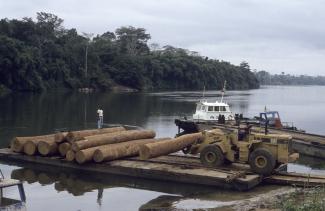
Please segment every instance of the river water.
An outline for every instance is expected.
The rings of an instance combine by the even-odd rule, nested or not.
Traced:
[[[0,96],[0,147],[7,147],[12,137],[52,133],[63,129],[70,130],[88,128],[94,128],[96,124],[96,110],[101,107],[104,111],[104,123],[109,124],[121,123],[120,124],[136,125],[146,128],[154,129],[159,137],[174,137],[177,132],[177,128],[174,124],[174,119],[185,116],[191,116],[195,109],[195,102],[202,97],[202,92],[171,92],[149,93],[68,93],[57,92],[53,93],[33,94],[19,94]],[[232,203],[237,200],[246,199],[277,187],[259,187],[252,191],[241,193],[205,187],[146,180],[118,176],[102,177],[98,175],[88,175],[78,172],[70,172],[60,169],[46,168],[33,165],[20,166],[1,162],[0,167],[6,177],[19,178],[26,181],[24,185],[27,197],[27,210],[121,210],[146,210],[157,207],[175,207],[181,209],[187,209],[221,207]],[[224,100],[230,104],[233,113],[242,113],[246,116],[254,116],[266,108],[279,111],[283,122],[294,122],[296,127],[304,129],[308,132],[321,134],[325,135],[324,119],[325,105],[325,87],[319,86],[268,86],[256,90],[234,91],[227,91]],[[292,171],[325,174],[325,168],[324,161],[311,158],[303,157],[298,164],[291,164],[288,169]],[[210,102],[220,98],[220,91],[206,91],[205,96]],[[10,198],[19,198],[17,189],[11,188],[3,193]]]

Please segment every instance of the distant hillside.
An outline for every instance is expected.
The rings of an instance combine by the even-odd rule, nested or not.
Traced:
[[[325,85],[325,76],[315,76],[301,75],[297,76],[281,73],[283,74],[277,74],[273,75],[265,71],[261,71],[254,73],[261,85]]]
[[[220,89],[225,79],[229,89],[245,89],[258,88],[259,84],[255,76],[250,70],[247,63],[238,66],[222,61],[210,59],[184,49],[167,46],[160,48],[156,45],[149,47],[148,42],[151,37],[144,28],[126,27],[120,27],[114,32],[108,32],[95,36],[91,34],[79,35],[75,29],[67,29],[62,26],[63,20],[52,14],[42,12],[37,14],[36,22],[31,18],[24,18],[20,20],[0,19],[0,92],[5,90],[16,91],[38,91],[59,88],[76,89],[82,87],[90,87],[100,90],[111,90],[118,86],[128,87],[139,90],[188,90],[203,89],[204,85],[208,89]]]

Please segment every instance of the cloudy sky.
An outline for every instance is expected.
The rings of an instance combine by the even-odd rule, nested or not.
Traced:
[[[117,27],[130,25],[145,28],[152,37],[150,41],[163,46],[168,44],[198,52],[202,55],[217,59],[228,61],[238,65],[242,60],[248,61],[252,69],[266,70],[272,73],[279,73],[283,72],[294,74],[325,75],[325,0],[319,0],[190,0],[62,0],[0,0],[0,18],[9,18],[36,17],[36,12],[44,11],[55,14],[64,19],[64,27],[69,28],[75,28],[80,32],[90,32],[98,34],[108,31],[114,31]]]

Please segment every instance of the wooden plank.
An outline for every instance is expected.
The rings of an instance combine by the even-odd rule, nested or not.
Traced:
[[[261,176],[254,174],[248,175],[244,178],[237,178],[230,182],[226,182],[228,176],[232,176],[235,171],[229,171],[203,168],[189,165],[188,166],[164,163],[133,160],[118,160],[99,164],[91,163],[83,165],[79,165],[75,163],[66,161],[64,159],[22,155],[22,154],[8,152],[8,149],[0,149],[0,156],[2,160],[9,160],[34,163],[35,164],[43,164],[49,166],[53,166],[71,169],[93,173],[114,174],[129,176],[165,181],[169,181],[204,185],[242,190],[247,190],[253,188],[261,182]]]

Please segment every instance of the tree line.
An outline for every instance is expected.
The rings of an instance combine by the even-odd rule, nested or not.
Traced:
[[[227,89],[244,89],[259,88],[259,83],[256,77],[250,70],[249,65],[245,62],[238,66],[228,62],[211,59],[198,55],[198,53],[171,46],[165,46],[160,48],[155,44],[149,45],[148,42],[151,38],[150,34],[144,29],[130,26],[117,28],[114,33],[109,31],[99,35],[79,34],[75,28],[68,29],[63,26],[63,20],[54,14],[38,12],[35,22],[32,18],[12,19],[0,19],[0,90],[23,91],[38,91],[52,89],[76,89],[84,87],[89,87],[99,90],[110,90],[117,86],[124,86],[139,90],[183,90],[212,89],[221,89],[224,81],[227,80]]]
[[[295,75],[286,74],[283,72],[280,74],[271,74],[265,71],[257,71],[259,72],[255,72],[255,74],[257,78],[261,85],[325,85],[325,76],[317,76],[299,75],[295,76]]]

